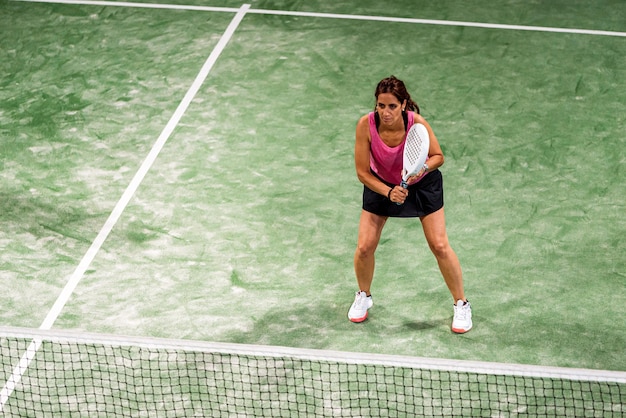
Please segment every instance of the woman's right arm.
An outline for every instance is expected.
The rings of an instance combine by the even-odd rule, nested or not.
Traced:
[[[390,189],[391,188],[373,175],[370,170],[370,153],[371,141],[369,129],[369,122],[368,115],[365,115],[358,121],[356,129],[355,154],[355,163],[358,180],[372,190],[384,196],[388,196]]]

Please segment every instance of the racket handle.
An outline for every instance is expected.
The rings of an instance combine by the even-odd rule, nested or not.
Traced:
[[[401,183],[401,187],[403,187],[405,189],[409,188],[408,187],[408,185],[405,180],[402,180]],[[401,205],[403,203],[397,202],[393,202],[397,205]]]

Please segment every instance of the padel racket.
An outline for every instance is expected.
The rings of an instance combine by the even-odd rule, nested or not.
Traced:
[[[403,168],[401,185],[404,189],[408,188],[407,180],[412,176],[418,174],[423,167],[428,156],[429,148],[429,134],[424,124],[416,123],[408,131],[404,147],[403,158]]]

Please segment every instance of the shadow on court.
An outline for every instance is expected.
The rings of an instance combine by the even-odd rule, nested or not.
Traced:
[[[425,331],[429,330],[443,327],[449,324],[451,320],[447,318],[443,319],[424,321],[406,321],[403,323],[403,327],[412,332],[419,331]]]
[[[346,319],[350,301],[329,301],[325,302],[315,301],[310,304],[272,309],[262,316],[253,318],[253,326],[246,331],[238,330],[225,334],[221,340],[237,343],[297,347],[301,348],[367,352],[378,352],[388,354],[407,355],[406,346],[398,347],[389,347],[390,340],[401,341],[410,345],[421,340],[437,340],[441,338],[447,339],[452,334],[449,328],[451,317],[437,317],[423,320],[407,318],[391,311],[383,305],[373,307],[369,318],[361,323],[353,323]]]

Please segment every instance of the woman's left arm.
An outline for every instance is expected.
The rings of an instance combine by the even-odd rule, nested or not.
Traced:
[[[444,162],[444,156],[439,143],[436,136],[433,131],[430,125],[425,118],[415,112],[414,117],[414,122],[423,124],[426,127],[429,134],[430,143],[427,163],[429,172],[434,170],[442,166]]]

